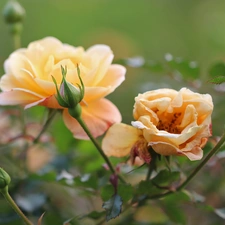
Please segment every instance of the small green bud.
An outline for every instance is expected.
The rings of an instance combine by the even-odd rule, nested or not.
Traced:
[[[0,191],[2,191],[6,188],[7,188],[9,184],[11,181],[11,179],[7,172],[1,168],[0,169]]]
[[[66,81],[67,68],[65,67],[66,68],[61,67],[62,75],[62,79],[59,90],[57,84],[57,83],[54,77],[52,77],[53,81],[55,84],[57,93],[56,96],[55,96],[58,102],[62,107],[69,108],[73,109],[74,108],[81,102],[84,96],[84,87],[80,74],[79,67],[78,70],[78,74],[81,84],[77,84],[78,87],[77,87]]]
[[[22,22],[25,16],[25,11],[23,7],[16,1],[15,0],[12,0],[8,1],[3,10],[3,16],[7,24],[8,23],[10,24],[15,23]]]

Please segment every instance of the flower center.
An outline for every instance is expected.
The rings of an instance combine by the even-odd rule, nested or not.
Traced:
[[[162,115],[159,117],[159,121],[156,127],[157,127],[158,130],[162,130],[166,131],[170,133],[178,134],[181,133],[181,128],[180,130],[179,126],[181,122],[181,112],[178,113]]]

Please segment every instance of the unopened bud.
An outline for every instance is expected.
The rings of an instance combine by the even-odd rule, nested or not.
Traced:
[[[7,172],[1,168],[0,169],[0,191],[3,191],[7,186],[8,188],[8,186],[11,181],[11,179]]]
[[[16,1],[15,0],[12,0],[8,1],[3,10],[3,15],[6,22],[7,23],[11,24],[20,22],[24,19],[25,15],[25,11],[23,7]]]
[[[78,70],[78,76],[81,84],[77,84],[78,87],[77,87],[66,81],[66,76],[67,70],[65,66],[65,68],[61,67],[62,75],[62,79],[59,90],[57,84],[57,83],[54,77],[52,77],[53,81],[55,84],[57,93],[56,96],[55,96],[60,106],[61,105],[63,107],[68,108],[72,110],[76,108],[77,106],[82,100],[84,96],[84,87],[80,74],[79,67]]]

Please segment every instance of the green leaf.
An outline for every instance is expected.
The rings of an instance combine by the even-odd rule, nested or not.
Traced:
[[[119,184],[118,187],[117,193],[120,195],[124,203],[128,201],[134,196],[134,192],[133,187],[129,184]],[[103,200],[104,201],[105,201],[111,197],[115,192],[114,187],[110,184],[103,187],[102,186],[101,192],[101,196]]]
[[[215,64],[209,69],[209,73],[211,77],[220,76],[225,76],[225,64],[224,62],[220,62]]]
[[[50,182],[55,182],[56,180],[56,173],[54,172],[50,172],[42,175],[35,174],[31,174],[29,177],[29,179],[34,180],[38,180]]]
[[[164,209],[165,212],[172,222],[176,223],[177,224],[186,224],[186,217],[184,211],[181,206],[181,203],[186,202],[189,200],[189,196],[186,193],[182,192],[177,192],[172,195],[168,196],[162,200],[162,205]]]
[[[213,78],[209,80],[207,81],[214,84],[220,84],[225,82],[225,76],[218,76]]]
[[[165,192],[165,190],[157,188],[151,181],[141,181],[138,186],[137,190],[137,194],[144,195],[152,196],[155,195],[160,194],[164,192]]]
[[[122,198],[123,202],[127,202],[128,201],[134,196],[134,192],[133,187],[129,184],[119,184],[118,189],[118,193]]]
[[[180,172],[176,171],[172,172],[168,170],[161,170],[152,180],[153,183],[159,186],[168,186],[172,184],[174,182],[179,180],[180,176]]]
[[[122,198],[117,194],[116,194],[112,196],[108,201],[104,202],[102,206],[106,211],[106,220],[108,221],[112,219],[117,217],[121,213],[122,205]]]
[[[103,200],[104,201],[105,201],[111,197],[114,193],[115,192],[114,187],[110,184],[109,184],[105,186],[101,189],[101,197]]]

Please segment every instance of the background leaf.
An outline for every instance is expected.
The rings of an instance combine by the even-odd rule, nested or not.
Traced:
[[[215,84],[221,84],[225,82],[225,76],[219,76],[215,77],[209,80],[208,82]]]
[[[117,217],[121,213],[122,205],[122,198],[117,194],[116,194],[112,196],[108,201],[104,202],[102,206],[106,211],[106,220],[108,221],[112,219]]]

